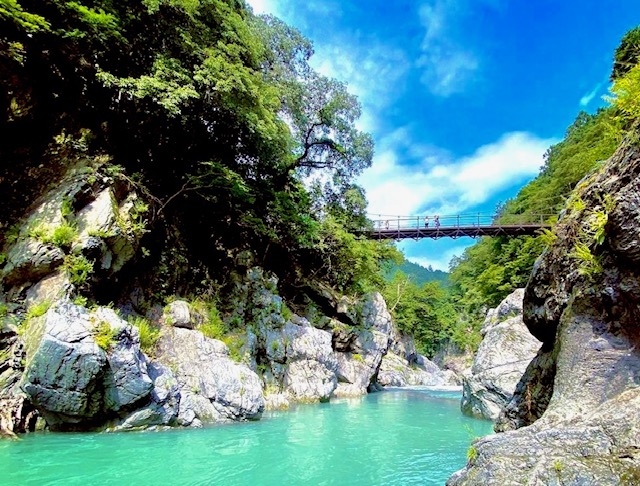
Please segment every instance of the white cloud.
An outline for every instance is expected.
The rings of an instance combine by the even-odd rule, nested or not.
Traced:
[[[581,98],[579,103],[581,108],[583,108],[587,106],[595,97],[600,90],[603,84],[604,83],[599,83],[593,90],[586,94]]]
[[[447,215],[460,214],[485,203],[502,191],[521,184],[536,175],[543,163],[543,154],[555,140],[541,139],[527,132],[515,132],[507,133],[495,142],[481,147],[472,155],[456,159],[446,152],[432,147],[421,147],[422,157],[418,165],[401,164],[400,155],[410,143],[409,134],[400,129],[381,141],[382,150],[374,158],[373,166],[360,177],[359,183],[366,189],[370,215],[405,216],[428,213]]]
[[[247,4],[251,6],[255,14],[270,14],[268,13],[275,14],[276,12],[276,2],[273,0],[246,0]]]
[[[349,92],[355,94],[363,105],[363,115],[357,125],[360,130],[369,131],[374,131],[377,125],[378,114],[391,105],[402,91],[397,88],[410,68],[410,64],[405,53],[398,49],[391,48],[373,40],[358,40],[336,37],[331,43],[315,54],[311,61],[312,66],[323,75],[340,80],[347,83]]]
[[[455,93],[464,91],[472,80],[475,72],[479,69],[480,64],[477,55],[468,48],[460,46],[453,37],[453,27],[461,13],[460,2],[452,0],[435,0],[421,6],[419,13],[421,21],[425,29],[425,34],[421,47],[422,55],[417,62],[417,66],[423,69],[421,80],[431,93],[438,96],[447,97]]]

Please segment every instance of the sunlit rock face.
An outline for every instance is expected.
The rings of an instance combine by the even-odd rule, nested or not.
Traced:
[[[473,365],[469,374],[463,378],[463,392],[461,407],[463,413],[480,418],[496,420],[501,410],[511,399],[517,385],[532,359],[534,358],[541,344],[528,330],[522,321],[522,304],[524,289],[518,289],[504,299],[498,307],[489,311],[482,328],[483,339],[475,356]]]

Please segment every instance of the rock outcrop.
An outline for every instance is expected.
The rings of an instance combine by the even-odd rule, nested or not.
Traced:
[[[31,403],[52,429],[67,430],[103,425],[106,418],[125,417],[131,411],[154,400],[149,396],[155,386],[147,371],[147,360],[140,350],[138,331],[117,316],[113,310],[100,307],[91,313],[82,307],[63,301],[51,307],[44,316],[34,319],[27,324],[27,362],[25,372],[22,378],[21,387]],[[169,425],[176,417],[169,414],[164,422],[157,422],[152,425]]]
[[[346,397],[364,395],[370,386],[375,383],[383,357],[387,352],[392,342],[392,321],[384,300],[380,294],[375,293],[367,296],[362,303],[360,328],[351,331],[354,336],[347,347],[343,347],[344,351],[338,352],[338,367],[337,371],[338,385],[334,392],[335,396]],[[335,332],[342,333],[339,325]]]
[[[542,344],[528,331],[522,320],[522,305],[524,289],[518,289],[504,299],[497,308],[488,312],[481,331],[483,339],[475,356],[473,365],[469,374],[463,378],[463,393],[461,403],[461,411],[468,415],[493,420],[497,419],[501,410],[511,399],[518,383]]]
[[[398,387],[413,386],[458,386],[457,380],[451,371],[444,371],[434,363],[417,352],[413,338],[409,336],[403,336],[394,328],[392,332],[392,341],[389,351],[383,357],[377,379],[377,383],[383,386],[394,386]]]
[[[117,166],[103,172],[99,156],[95,166],[73,166],[54,188],[44,193],[2,249],[3,266],[0,270],[0,306],[2,325],[0,336],[0,430],[6,435],[35,429],[37,420],[54,430],[124,430],[173,425],[198,427],[207,422],[258,419],[265,407],[286,408],[293,402],[325,401],[335,396],[360,396],[377,387],[380,367],[392,344],[399,347],[403,337],[395,335],[386,304],[379,294],[370,294],[358,302],[336,293],[320,281],[303,288],[308,306],[297,315],[287,307],[278,292],[278,277],[253,265],[255,260],[247,250],[238,254],[237,268],[230,275],[231,296],[224,320],[210,326],[206,335],[230,338],[229,345],[202,334],[212,315],[220,317],[202,298],[194,302],[178,299],[163,307],[135,274],[150,251],[140,249],[140,242],[148,229],[149,201],[142,201],[139,184],[118,174]],[[101,303],[120,298],[117,307],[134,322],[146,315],[145,324],[161,333],[151,357],[142,353],[139,330],[111,309],[97,304],[87,309],[89,298]],[[404,357],[419,368],[406,369],[402,383],[432,383],[413,348]],[[167,276],[172,272],[161,254],[156,270]],[[128,282],[126,288],[116,289],[121,279]]]
[[[448,485],[502,484],[594,484],[603,485],[636,484],[640,481],[640,347],[640,270],[640,149],[627,143],[599,171],[579,183],[554,230],[557,238],[537,261],[525,292],[524,305],[524,321],[532,334],[542,341],[543,345],[520,382],[512,399],[498,420],[497,429],[504,432],[475,441],[468,466],[449,480]]]
[[[262,385],[256,373],[243,364],[234,362],[229,356],[229,350],[223,342],[205,337],[201,332],[180,328],[166,328],[158,344],[157,360],[172,370],[177,380],[181,396],[179,416],[180,425],[191,425],[195,419],[201,422],[217,422],[235,420],[259,419],[263,411],[265,403],[262,391]]]

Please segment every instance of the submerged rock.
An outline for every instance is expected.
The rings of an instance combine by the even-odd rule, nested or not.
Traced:
[[[465,414],[481,418],[496,420],[501,410],[511,399],[519,381],[541,345],[539,341],[531,335],[522,320],[522,301],[525,289],[518,289],[504,299],[497,308],[489,311],[482,328],[483,338],[474,359],[470,374],[463,378],[463,394],[460,408]]]

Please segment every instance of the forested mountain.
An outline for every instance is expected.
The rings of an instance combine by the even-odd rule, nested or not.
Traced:
[[[387,280],[392,279],[395,273],[399,271],[410,277],[415,284],[420,285],[430,282],[439,282],[444,285],[448,285],[449,273],[439,270],[434,270],[431,266],[425,267],[405,259],[400,264],[392,263],[385,272]]]

